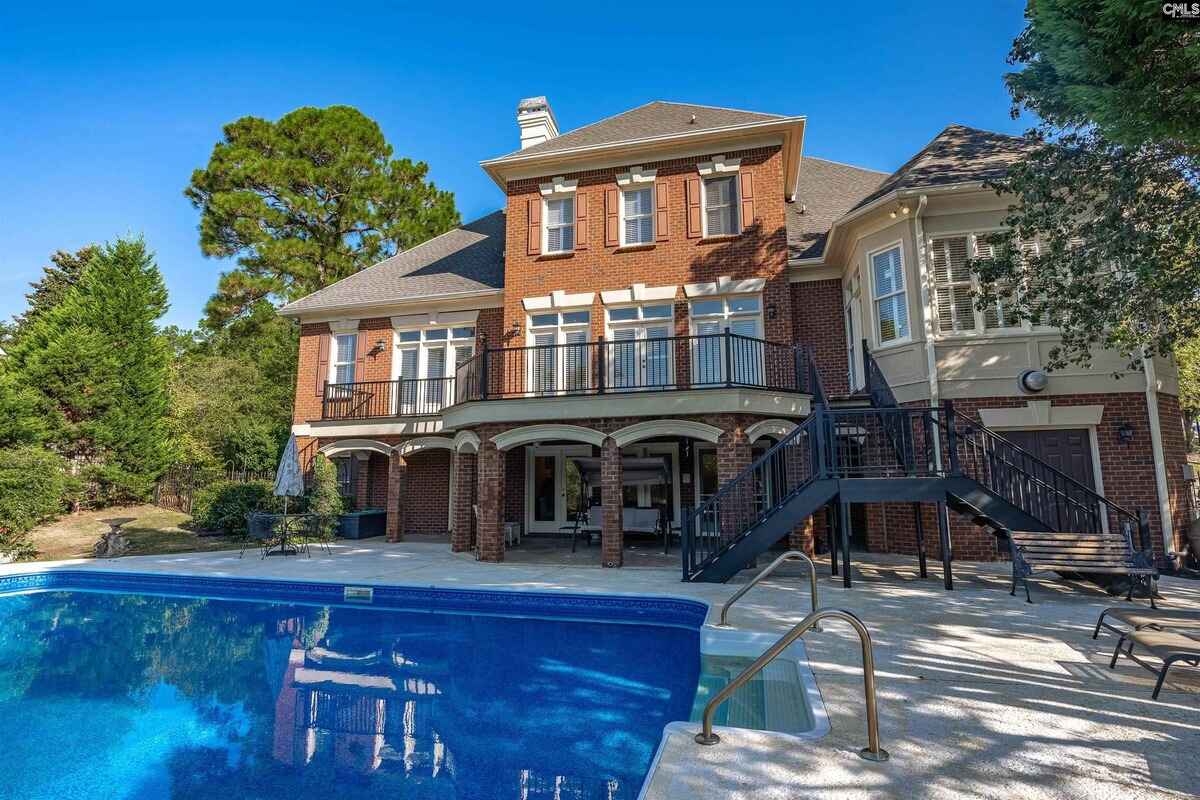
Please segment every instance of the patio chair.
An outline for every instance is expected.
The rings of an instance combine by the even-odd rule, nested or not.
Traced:
[[[271,547],[280,542],[280,537],[276,527],[279,522],[278,515],[258,512],[252,512],[246,515],[246,533],[242,540],[239,558],[243,558],[245,550],[252,546],[260,548],[260,558],[265,558]]]
[[[314,544],[322,549],[326,555],[332,555],[330,544],[333,538],[333,531],[337,525],[337,517],[332,515],[307,514],[300,526],[292,531],[297,534],[297,545],[307,556],[311,558],[311,548]]]
[[[1194,668],[1200,665],[1200,630],[1191,632],[1192,635],[1181,632],[1154,630],[1144,628],[1122,634],[1114,651],[1110,664],[1110,669],[1115,667],[1118,657],[1123,654],[1131,660],[1151,672],[1158,675],[1151,699],[1157,700],[1169,669],[1177,662],[1182,662]],[[1147,651],[1159,660],[1161,664],[1155,665],[1134,654],[1135,645]],[[1122,650],[1127,641],[1129,646]]]
[[[1135,607],[1109,607],[1101,612],[1093,633],[1093,639],[1097,639],[1101,629],[1106,629],[1120,636],[1132,631],[1147,629],[1155,630],[1176,629],[1192,629],[1200,631],[1200,611],[1165,610],[1146,610]],[[1118,627],[1113,624],[1113,619],[1126,627]]]

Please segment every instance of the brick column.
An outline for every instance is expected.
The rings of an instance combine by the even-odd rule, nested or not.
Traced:
[[[621,454],[617,443],[610,437],[605,439],[601,447],[602,550],[602,564],[606,567],[620,567],[623,562],[623,484]]]
[[[505,453],[497,449],[494,443],[488,441],[481,444],[477,460],[477,497],[479,509],[479,517],[476,530],[480,556],[480,560],[492,562],[504,561],[503,521],[504,517]]]
[[[452,456],[452,467],[454,479],[454,491],[452,513],[451,552],[463,552],[471,549],[475,539],[474,532],[475,522],[472,506],[476,503],[477,457],[475,453],[458,452]]]
[[[401,542],[404,525],[404,501],[405,497],[407,464],[404,458],[397,451],[393,450],[389,460],[386,524],[386,537],[389,542]]]
[[[826,523],[824,510],[820,509],[805,519],[790,532],[788,538],[788,548],[792,550],[800,550],[811,557],[815,555],[815,542],[817,537],[825,535]]]
[[[718,492],[750,465],[752,458],[752,448],[740,423],[720,435],[717,446],[718,476]],[[754,515],[754,492],[753,481],[745,481],[740,489],[725,496],[720,503],[718,510],[720,515],[720,530],[722,539],[728,541],[742,532],[752,520]]]

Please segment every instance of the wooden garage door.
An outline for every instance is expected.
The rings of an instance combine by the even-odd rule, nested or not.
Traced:
[[[1004,437],[1090,489],[1095,490],[1095,477],[1089,433],[1086,429],[1065,429],[1061,430],[1016,430],[1000,432]],[[1059,509],[1046,508],[1038,515],[1052,524]]]

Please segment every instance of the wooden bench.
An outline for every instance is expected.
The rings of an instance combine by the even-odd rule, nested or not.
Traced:
[[[1131,601],[1134,583],[1144,584],[1154,608],[1153,578],[1158,575],[1147,553],[1135,550],[1129,533],[1093,533],[1026,531],[1010,531],[1008,535],[1012,559],[1013,577],[1010,595],[1015,596],[1018,580],[1024,585],[1028,602],[1032,603],[1028,582],[1037,572],[1067,572],[1128,575],[1131,579],[1126,599]]]

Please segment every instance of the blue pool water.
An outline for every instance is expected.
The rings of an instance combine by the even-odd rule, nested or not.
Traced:
[[[484,609],[467,593],[409,599],[410,608],[356,607],[338,603],[289,602],[279,596],[238,599],[150,594],[130,579],[118,591],[50,584],[35,592],[0,594],[0,741],[3,745],[0,796],[6,800],[308,798],[521,799],[635,800],[666,722],[688,719],[700,672],[697,614],[643,602],[633,610],[602,608],[585,599],[548,599],[540,609],[526,596],[518,617]]]

